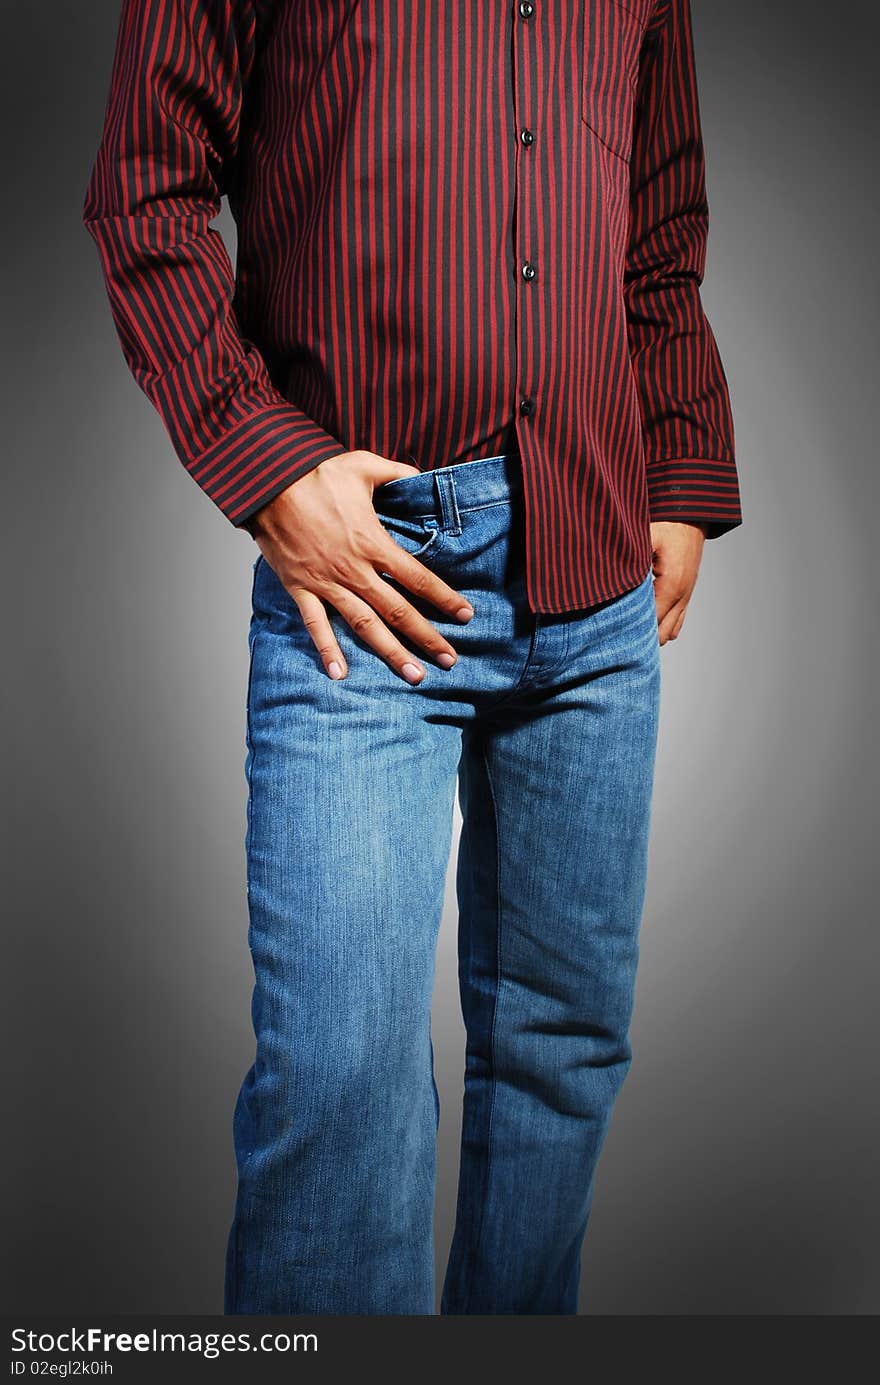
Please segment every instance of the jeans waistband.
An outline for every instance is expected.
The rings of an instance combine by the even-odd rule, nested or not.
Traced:
[[[513,500],[520,495],[523,486],[520,453],[507,453],[428,469],[418,474],[390,480],[373,490],[374,505],[383,514],[422,519],[432,517],[445,528],[457,529],[459,513]]]

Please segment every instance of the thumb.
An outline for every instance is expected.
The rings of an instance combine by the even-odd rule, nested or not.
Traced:
[[[380,485],[387,481],[420,474],[422,469],[417,466],[383,457],[378,454],[371,454],[366,470],[367,475],[374,485]]]

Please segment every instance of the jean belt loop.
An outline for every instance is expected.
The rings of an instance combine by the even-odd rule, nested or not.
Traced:
[[[459,535],[462,529],[456,496],[454,477],[451,472],[442,468],[433,469],[434,489],[441,518],[441,526],[444,531],[453,535]]]

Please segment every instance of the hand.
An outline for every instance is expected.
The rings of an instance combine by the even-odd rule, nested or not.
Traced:
[[[658,521],[650,525],[653,553],[654,592],[657,609],[660,645],[677,638],[683,624],[687,607],[697,579],[706,533],[705,526],[697,522]]]
[[[344,677],[348,670],[323,601],[330,601],[354,631],[409,683],[420,683],[426,670],[396,638],[389,625],[434,657],[443,669],[453,667],[457,657],[452,646],[420,612],[380,575],[385,572],[445,613],[466,623],[475,613],[466,600],[396,542],[382,524],[372,502],[372,489],[389,480],[419,473],[419,468],[360,449],[326,459],[289,485],[250,518],[249,528],[263,555],[300,610],[305,625],[331,679]]]

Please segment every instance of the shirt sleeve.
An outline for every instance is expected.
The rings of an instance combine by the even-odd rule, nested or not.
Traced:
[[[243,98],[256,56],[255,0],[122,0],[102,133],[87,185],[81,219],[97,246],[117,335],[134,379],[159,412],[177,455],[190,475],[233,524],[250,530],[249,518],[272,497],[323,460],[348,449],[292,403],[272,384],[264,357],[240,332],[233,308],[234,275],[223,237],[209,224],[219,212],[238,152]]]
[[[631,222],[624,280],[630,352],[643,422],[650,519],[704,521],[707,538],[718,537],[742,522],[728,386],[714,336],[701,304],[700,291],[705,265],[708,224],[704,158],[689,0],[657,0],[644,37],[638,78],[631,170]]]

